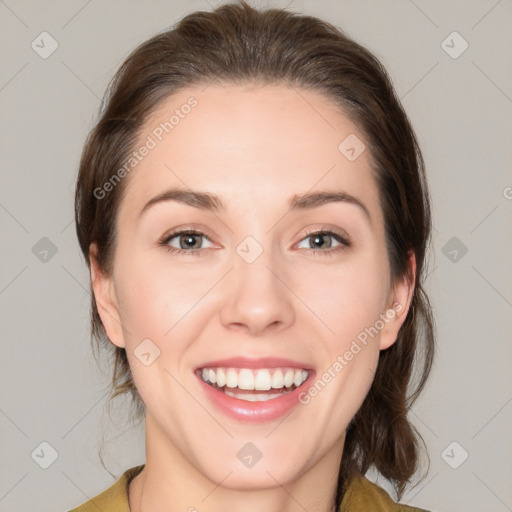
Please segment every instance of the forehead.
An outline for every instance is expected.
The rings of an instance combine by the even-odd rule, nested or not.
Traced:
[[[220,194],[227,203],[250,207],[267,202],[283,203],[292,195],[318,189],[342,189],[351,194],[364,198],[369,204],[378,202],[368,151],[363,151],[357,159],[351,161],[347,156],[344,140],[363,142],[364,138],[354,123],[329,99],[319,92],[283,85],[214,85],[186,88],[166,98],[146,121],[141,131],[136,150],[144,145],[151,148],[139,160],[127,178],[125,197],[120,209],[126,209],[127,214],[141,208],[146,201],[168,188],[176,186]]]

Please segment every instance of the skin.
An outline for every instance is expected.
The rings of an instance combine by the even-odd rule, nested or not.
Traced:
[[[193,94],[199,104],[125,177],[127,187],[118,212],[118,236],[112,276],[103,274],[96,263],[94,243],[91,247],[91,280],[102,321],[112,343],[126,349],[137,389],[146,405],[146,467],[130,484],[129,499],[132,512],[175,511],[245,511],[331,511],[346,428],[365,398],[374,376],[380,351],[394,344],[409,307],[413,289],[405,277],[392,284],[384,237],[384,220],[367,150],[351,163],[337,148],[350,133],[365,141],[357,127],[320,93],[278,85],[259,87],[248,84],[188,88],[166,99],[146,123],[141,142]],[[238,422],[222,414],[205,398],[193,370],[202,362],[239,355],[287,357],[308,363],[321,376],[364,329],[371,326],[397,302],[403,307],[308,405],[298,405],[286,419],[261,423]],[[149,199],[172,187],[215,193],[221,197],[227,209],[213,212],[172,201],[154,204],[139,219],[139,213]],[[370,212],[370,222],[360,208],[347,202],[333,202],[302,211],[288,211],[289,196],[318,191],[342,190],[360,199]],[[175,228],[188,229],[191,224],[208,236],[196,239],[200,254],[171,254],[157,242]],[[250,234],[264,250],[254,263],[248,264],[236,252],[237,245]],[[147,367],[136,358],[133,351],[147,337],[160,349],[160,356]],[[314,239],[307,232],[329,229],[347,235],[352,245],[340,251],[337,240],[326,236],[316,253]],[[262,459],[249,469],[235,455],[249,440],[262,452]],[[414,276],[414,254],[409,262]],[[179,248],[179,237],[170,243]]]

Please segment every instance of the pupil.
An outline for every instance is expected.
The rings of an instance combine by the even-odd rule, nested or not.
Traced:
[[[198,235],[188,234],[182,236],[182,248],[184,248],[183,245],[185,245],[185,247],[190,248],[194,246],[196,241],[196,236]]]
[[[313,244],[317,247],[321,247],[325,246],[328,247],[329,245],[329,243],[324,241],[326,236],[325,234],[318,234],[320,235],[315,235],[313,238]]]

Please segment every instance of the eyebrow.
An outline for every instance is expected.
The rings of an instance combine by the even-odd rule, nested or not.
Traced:
[[[139,213],[139,217],[151,207],[159,203],[171,201],[179,202],[206,211],[217,211],[226,209],[225,205],[220,197],[212,193],[172,188],[154,197],[147,202]],[[343,191],[316,191],[293,196],[288,200],[289,209],[293,211],[310,209],[334,202],[343,202],[355,205],[364,213],[370,223],[372,219],[368,209],[361,200]]]

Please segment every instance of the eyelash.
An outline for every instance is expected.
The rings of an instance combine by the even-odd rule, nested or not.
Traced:
[[[325,256],[332,256],[351,247],[352,244],[348,238],[330,230],[326,229],[320,229],[307,232],[300,241],[300,242],[315,235],[329,235],[341,244],[334,248],[328,249],[307,249],[315,254],[321,253]],[[193,229],[176,231],[164,237],[159,241],[159,245],[165,249],[170,253],[178,255],[184,254],[189,256],[196,255],[204,255],[204,249],[190,249],[188,250],[175,248],[168,245],[173,238],[183,235],[193,235],[202,236],[209,240],[211,240],[203,233]]]

